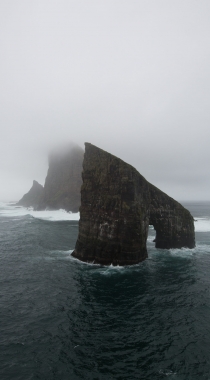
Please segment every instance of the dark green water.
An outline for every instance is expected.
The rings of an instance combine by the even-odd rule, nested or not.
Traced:
[[[39,379],[43,380],[90,379],[104,380],[113,379],[172,379],[179,380],[210,379],[210,212],[210,203],[198,203],[186,205],[198,220],[196,226],[196,248],[192,250],[156,250],[152,241],[155,232],[151,229],[148,241],[148,260],[136,266],[122,268],[97,266],[85,264],[71,258],[70,252],[74,247],[78,231],[78,221],[54,221],[40,220],[29,215],[19,215],[8,208],[6,214],[1,212],[5,210],[5,205],[1,204],[0,215],[0,258],[1,262],[0,283],[0,380]]]

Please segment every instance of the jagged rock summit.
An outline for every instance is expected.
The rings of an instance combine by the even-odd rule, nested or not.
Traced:
[[[89,143],[85,143],[85,151],[82,178],[80,217],[78,238],[75,249],[72,255],[80,260],[108,265],[128,265],[137,263],[147,258],[147,249],[146,244],[149,225],[153,225],[156,231],[156,239],[155,244],[157,248],[179,248],[184,247],[193,248],[195,244],[194,223],[192,215],[183,206],[151,184],[134,168],[120,159]]]
[[[49,167],[45,182],[43,196],[37,208],[38,210],[51,209],[65,209],[66,211],[77,212],[79,211],[80,203],[80,190],[82,183],[82,179],[81,175],[82,169],[82,164],[84,156],[84,150],[78,146],[71,143],[53,150],[49,156]]]
[[[28,193],[27,193],[21,198],[17,204],[17,205],[27,207],[32,207],[36,208],[40,202],[41,199],[43,195],[44,190],[43,186],[38,183],[38,182],[34,180],[31,188]]]

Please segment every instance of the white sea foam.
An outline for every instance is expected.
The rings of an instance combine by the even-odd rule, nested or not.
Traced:
[[[99,268],[99,273],[102,275],[106,276],[110,276],[118,274],[123,274],[128,271],[131,269],[129,268],[135,269],[135,266],[121,266],[117,265],[117,266],[110,265],[106,267]]]
[[[0,205],[0,215],[6,217],[14,217],[16,219],[23,216],[30,215],[35,218],[40,219],[51,221],[61,221],[72,220],[77,221],[80,219],[80,215],[78,211],[78,213],[69,213],[62,209],[58,210],[50,210],[38,211],[34,211],[33,208],[18,207],[13,204],[13,205],[6,204],[1,202]]]
[[[180,248],[175,248],[169,249],[170,255],[173,256],[180,256],[182,258],[190,257],[191,256],[197,252],[197,249],[195,248],[191,249],[187,248],[182,247],[184,248],[178,249]],[[164,250],[164,252],[167,256],[168,254],[168,250]]]
[[[204,244],[198,244],[200,243],[196,244],[195,248],[191,249],[187,248],[175,249],[171,249],[169,250],[171,255],[173,256],[188,257],[195,255],[206,254],[210,254],[210,245]],[[167,255],[167,250],[166,253]]]
[[[155,236],[153,235],[148,235],[147,240],[149,242],[153,242],[155,238]]]

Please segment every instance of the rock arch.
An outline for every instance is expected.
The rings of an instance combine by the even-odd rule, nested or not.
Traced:
[[[179,203],[164,193],[154,186],[150,184],[150,217],[149,224],[153,225],[156,232],[155,244],[156,248],[163,248],[167,249],[174,248],[180,248],[184,247],[193,248],[195,247],[194,226],[194,222],[193,218],[187,209],[186,209]]]
[[[83,261],[92,262],[103,264],[124,265],[135,264],[147,258],[146,242],[148,233],[149,224],[153,224],[156,231],[156,248],[180,248],[185,246],[191,248],[195,247],[194,225],[192,216],[183,206],[149,183],[135,168],[116,157],[89,143],[85,143],[85,152],[83,165],[80,214],[79,233],[75,249],[72,255]]]

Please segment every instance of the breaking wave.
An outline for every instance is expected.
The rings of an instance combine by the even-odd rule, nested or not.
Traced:
[[[14,204],[8,204],[1,202],[0,203],[0,215],[4,217],[12,217],[17,218],[22,217],[28,215],[32,216],[33,218],[46,220],[51,221],[70,221],[74,220],[77,221],[81,218],[80,217],[79,211],[78,213],[74,213],[68,212],[62,209],[56,210],[50,210],[36,211],[32,209],[34,208],[29,207],[29,208],[18,206]]]

